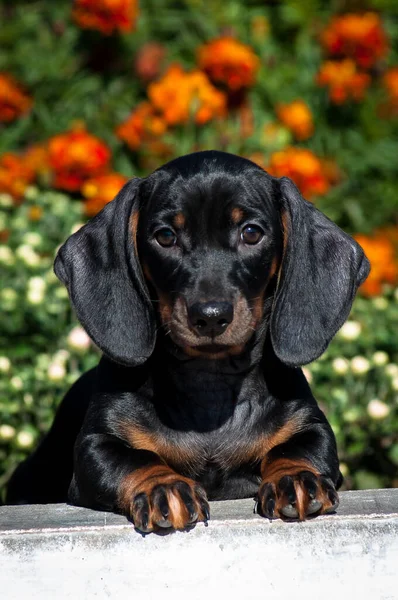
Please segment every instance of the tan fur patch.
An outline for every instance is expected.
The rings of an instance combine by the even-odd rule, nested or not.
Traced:
[[[184,466],[194,468],[198,458],[197,452],[190,446],[182,442],[179,444],[172,444],[167,442],[167,440],[158,433],[146,431],[143,428],[124,425],[118,428],[122,436],[134,449],[147,450],[156,453],[166,463],[176,468]]]
[[[130,228],[132,232],[133,240],[134,245],[136,254],[137,254],[137,234],[139,215],[139,211],[135,211],[137,212],[132,213],[130,219]]]
[[[182,229],[185,225],[185,215],[182,213],[178,213],[173,219],[173,223],[174,227],[178,229]]]
[[[238,224],[243,219],[244,215],[244,213],[242,209],[237,207],[234,207],[231,212],[231,218],[233,222],[233,223]]]
[[[246,444],[236,445],[234,452],[230,454],[222,459],[223,466],[227,468],[247,463],[254,463],[257,461],[266,461],[267,454],[275,447],[286,442],[294,435],[301,431],[305,420],[305,415],[298,414],[297,416],[286,423],[275,432],[271,434],[264,434],[253,440],[249,440]]]

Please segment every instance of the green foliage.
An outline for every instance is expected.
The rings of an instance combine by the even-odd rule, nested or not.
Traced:
[[[83,333],[83,346],[76,341],[76,321],[72,314],[66,289],[57,280],[52,267],[56,247],[72,233],[72,229],[82,223],[81,204],[60,193],[52,191],[41,193],[35,188],[30,188],[23,204],[17,208],[10,206],[7,196],[0,197],[1,210],[0,214],[1,228],[11,232],[6,244],[0,244],[0,262],[2,277],[2,288],[0,292],[0,311],[2,315],[0,330],[0,488],[19,461],[26,457],[51,424],[55,409],[66,390],[81,373],[96,364],[99,354],[94,350],[88,352]],[[31,210],[41,215],[37,221],[31,221]]]

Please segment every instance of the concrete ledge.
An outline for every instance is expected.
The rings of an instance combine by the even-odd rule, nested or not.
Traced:
[[[190,532],[178,532],[167,536],[139,535],[123,517],[64,505],[12,506],[0,508],[0,589],[6,600],[21,599],[112,598],[131,597],[135,600],[168,599],[211,599],[226,596],[243,600],[260,597],[285,600],[293,595],[297,598],[347,598],[351,597],[390,600],[398,598],[398,489],[340,493],[341,503],[337,514],[299,523],[270,522],[253,514],[253,500],[245,500],[211,503],[211,520],[206,528],[202,523]]]

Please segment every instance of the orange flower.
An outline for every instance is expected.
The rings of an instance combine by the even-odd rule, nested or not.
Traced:
[[[0,122],[10,122],[29,111],[32,105],[32,99],[26,94],[22,90],[16,81],[10,76],[4,73],[0,73]]]
[[[140,145],[151,141],[162,135],[167,130],[167,125],[162,117],[157,114],[148,102],[144,102],[139,105],[131,114],[127,120],[116,129],[117,136],[125,142],[132,150],[136,150]]]
[[[386,72],[383,77],[383,83],[387,91],[389,97],[389,101],[391,105],[398,108],[398,67],[393,67]]]
[[[148,89],[148,96],[154,107],[160,113],[169,125],[175,125],[188,122],[192,114],[197,124],[203,124],[214,118],[224,116],[226,108],[226,100],[224,94],[212,86],[205,74],[197,70],[187,73],[178,65],[171,65],[162,78],[158,81],[151,84]]]
[[[354,62],[350,58],[340,62],[334,61],[327,61],[323,63],[316,79],[319,86],[329,86],[329,96],[332,102],[336,104],[341,104],[350,99],[355,101],[359,101],[363,99],[366,90],[370,83],[371,79],[369,75],[358,71]]]
[[[88,180],[83,184],[82,191],[83,196],[87,199],[85,203],[85,214],[91,217],[96,214],[109,202],[114,199],[117,194],[123,186],[128,180],[128,178],[118,173],[111,172]]]
[[[323,195],[329,190],[330,185],[323,167],[322,161],[314,154],[310,150],[293,147],[289,147],[271,155],[269,164],[267,170],[270,174],[277,177],[286,176],[290,177],[297,185],[305,197],[309,198],[315,195]]]
[[[87,132],[83,126],[79,124],[66,133],[55,136],[49,140],[48,148],[49,150],[49,164],[54,173],[54,186],[68,191],[76,191],[80,189],[84,181],[91,177],[104,173],[107,169],[111,155],[110,151],[104,142]]]
[[[256,73],[259,67],[260,61],[251,48],[243,44],[231,37],[221,37],[210,42],[198,49],[198,59],[199,67],[206,72],[213,82],[225,84],[231,91],[234,91],[254,85]]]
[[[276,106],[276,113],[279,119],[287,128],[291,130],[296,139],[300,140],[304,140],[308,138],[313,134],[314,128],[312,114],[306,103],[301,100],[297,100],[287,104],[281,104]]]
[[[387,38],[379,15],[370,12],[363,14],[357,14],[351,13],[333,18],[329,25],[322,34],[321,42],[329,54],[333,56],[346,57],[351,57],[361,68],[370,68],[380,59],[386,55],[388,49]]]
[[[0,193],[8,193],[16,199],[19,200],[23,196],[26,186],[33,182],[35,177],[35,172],[31,167],[27,165],[23,157],[14,153],[9,152],[2,155],[0,159]]]
[[[79,26],[83,28],[98,30],[104,34],[108,35],[118,30],[122,32],[128,32],[132,30],[137,19],[138,9],[136,0],[75,0],[75,2],[72,14],[74,19]]]
[[[36,144],[29,147],[23,156],[25,164],[35,172],[35,174],[40,174],[45,173],[49,171],[49,161],[48,148],[44,145],[40,144]]]
[[[398,281],[398,268],[397,253],[393,243],[383,230],[378,230],[374,235],[368,236],[360,234],[354,237],[364,250],[371,264],[371,270],[369,276],[360,289],[363,294],[367,296],[374,296],[382,293],[382,283],[396,284]]]

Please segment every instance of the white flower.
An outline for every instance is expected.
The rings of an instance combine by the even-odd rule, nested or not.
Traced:
[[[351,361],[351,367],[352,371],[356,374],[364,374],[369,371],[370,365],[370,363],[365,357],[361,356],[355,356]]]
[[[43,240],[42,236],[39,233],[35,232],[26,232],[22,238],[23,243],[29,245],[33,247],[37,247],[40,246]]]
[[[340,463],[339,468],[340,466],[340,470],[343,476],[346,477],[349,473],[349,469],[346,463]]]
[[[46,287],[46,282],[42,277],[36,276],[29,278],[29,279],[27,284],[30,289],[35,290],[44,290]]]
[[[371,418],[378,420],[384,419],[390,413],[390,409],[388,405],[376,398],[372,400],[368,403],[367,410],[368,413]]]
[[[313,380],[313,377],[311,372],[308,368],[304,367],[302,370],[306,379],[309,384],[311,384]]]
[[[15,428],[7,424],[4,424],[0,426],[0,439],[7,441],[13,438],[14,437],[16,432]]]
[[[21,448],[31,448],[34,442],[34,437],[33,433],[27,430],[22,430],[17,433],[16,439],[17,445]]]
[[[68,298],[68,292],[66,288],[64,287],[57,287],[54,292],[54,294],[57,298],[61,299],[65,299]]]
[[[378,366],[382,366],[386,365],[389,359],[389,357],[387,353],[382,351],[378,351],[373,354],[372,360],[374,364]]]
[[[393,376],[391,383],[392,388],[396,391],[398,391],[398,376],[394,377]]]
[[[30,186],[26,188],[24,194],[25,198],[29,199],[30,200],[34,200],[38,198],[39,192],[38,188],[37,188],[34,186]]]
[[[386,310],[388,307],[388,300],[385,298],[381,296],[380,297],[376,297],[372,299],[372,302],[375,307],[379,310]]]
[[[11,362],[8,358],[4,356],[0,356],[0,372],[6,373],[10,370],[11,366]]]
[[[50,380],[55,382],[60,381],[65,378],[66,374],[66,370],[64,366],[64,365],[59,362],[54,362],[49,365],[47,373],[48,377]]]
[[[391,377],[393,378],[397,376],[398,376],[398,365],[397,365],[394,363],[390,363],[386,365],[385,370],[386,374]]]
[[[64,364],[70,358],[70,354],[67,350],[63,349],[60,350],[55,353],[54,358],[54,362],[61,364]]]
[[[357,422],[360,418],[360,414],[357,408],[354,407],[344,412],[343,417],[346,422],[353,423]]]
[[[44,289],[38,289],[40,288],[35,289],[29,288],[26,295],[27,299],[30,303],[35,305],[40,304],[43,302],[44,298]]]
[[[342,327],[339,334],[343,339],[348,340],[353,340],[357,339],[361,332],[362,328],[360,323],[356,321],[352,321],[348,320]]]
[[[1,298],[5,304],[5,308],[6,308],[10,309],[15,307],[18,297],[17,293],[14,289],[10,288],[4,288],[1,292]]]
[[[76,325],[70,332],[67,339],[67,342],[70,348],[76,351],[84,352],[90,347],[91,341],[89,337],[82,327]]]
[[[26,244],[21,244],[23,245],[18,246],[16,250],[16,254],[26,265],[34,267],[40,265],[40,257],[35,251],[32,247]]]
[[[11,266],[15,263],[15,258],[13,253],[11,249],[6,245],[0,245],[0,262],[6,265]]]
[[[33,404],[34,399],[32,395],[28,393],[27,393],[25,394],[24,394],[23,398],[25,405],[30,406]]]
[[[0,194],[0,206],[6,208],[12,207],[14,203],[11,195],[5,193],[1,193],[3,194]]]
[[[20,390],[23,389],[23,382],[20,376],[15,376],[11,378],[10,383],[11,387],[16,390]]]
[[[73,234],[80,230],[84,225],[84,223],[79,222],[74,224],[71,230],[71,234]]]
[[[337,374],[341,375],[344,375],[349,369],[349,363],[347,359],[340,357],[333,359],[332,364],[333,369]]]

